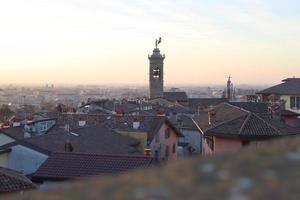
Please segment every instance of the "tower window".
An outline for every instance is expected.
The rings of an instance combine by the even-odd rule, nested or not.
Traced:
[[[157,67],[153,69],[153,78],[160,78],[160,69]]]

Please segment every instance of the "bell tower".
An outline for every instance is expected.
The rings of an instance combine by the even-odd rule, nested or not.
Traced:
[[[165,55],[161,55],[159,48],[157,47],[161,42],[162,41],[160,37],[157,41],[156,39],[156,45],[154,50],[153,51],[152,55],[149,55],[148,58],[150,62],[149,71],[149,76],[150,94],[150,98],[163,97],[164,85],[164,73],[163,69],[164,67],[164,63]]]

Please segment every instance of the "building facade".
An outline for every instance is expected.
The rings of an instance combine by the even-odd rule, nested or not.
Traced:
[[[257,93],[261,96],[262,101],[267,103],[274,102],[283,102],[284,106],[283,104],[285,110],[294,112],[300,114],[300,78],[288,78],[284,80],[283,79],[282,83],[266,89],[261,91]]]

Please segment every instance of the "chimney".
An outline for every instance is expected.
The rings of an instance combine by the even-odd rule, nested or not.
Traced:
[[[27,123],[32,123],[33,122],[33,118],[34,117],[30,116],[28,117],[27,118]]]
[[[65,148],[65,152],[66,152],[70,153],[74,151],[74,148],[69,139],[67,141],[66,139]]]
[[[67,123],[64,127],[64,131],[66,132],[70,132],[70,125],[68,124]]]
[[[133,129],[135,129],[136,130],[140,128],[140,121],[136,116],[133,121]]]
[[[214,126],[215,126],[217,121],[216,118],[216,111],[213,109],[211,109],[208,113],[208,121],[209,125]]]
[[[57,104],[56,109],[59,113],[62,113],[63,111],[63,109],[61,105],[58,105]]]
[[[20,119],[15,118],[13,121],[12,125],[14,126],[12,127],[20,127],[21,126],[21,122]]]
[[[7,121],[3,123],[2,128],[5,129],[10,128],[10,123]]]
[[[151,155],[151,149],[144,149],[144,155],[148,157],[152,156]]]
[[[116,113],[117,116],[124,116],[124,112],[120,110],[117,110]]]
[[[166,116],[166,114],[164,110],[162,109],[161,109],[157,111],[157,116]]]
[[[86,117],[84,116],[80,116],[79,119],[79,123],[78,121],[79,125],[78,123],[79,127],[84,127],[86,124]]]
[[[273,119],[275,116],[275,112],[276,108],[275,110],[274,105],[270,105],[268,108],[268,113],[270,118]]]
[[[24,138],[31,138],[31,134],[27,132],[24,132]]]

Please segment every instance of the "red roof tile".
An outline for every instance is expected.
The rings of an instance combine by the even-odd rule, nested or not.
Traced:
[[[152,162],[152,158],[149,157],[137,156],[106,155],[86,154],[68,153],[52,153],[49,157],[42,165],[35,174],[33,178],[44,179],[71,179],[81,177],[97,175],[102,174],[115,174],[139,168],[146,168],[150,166]]]

